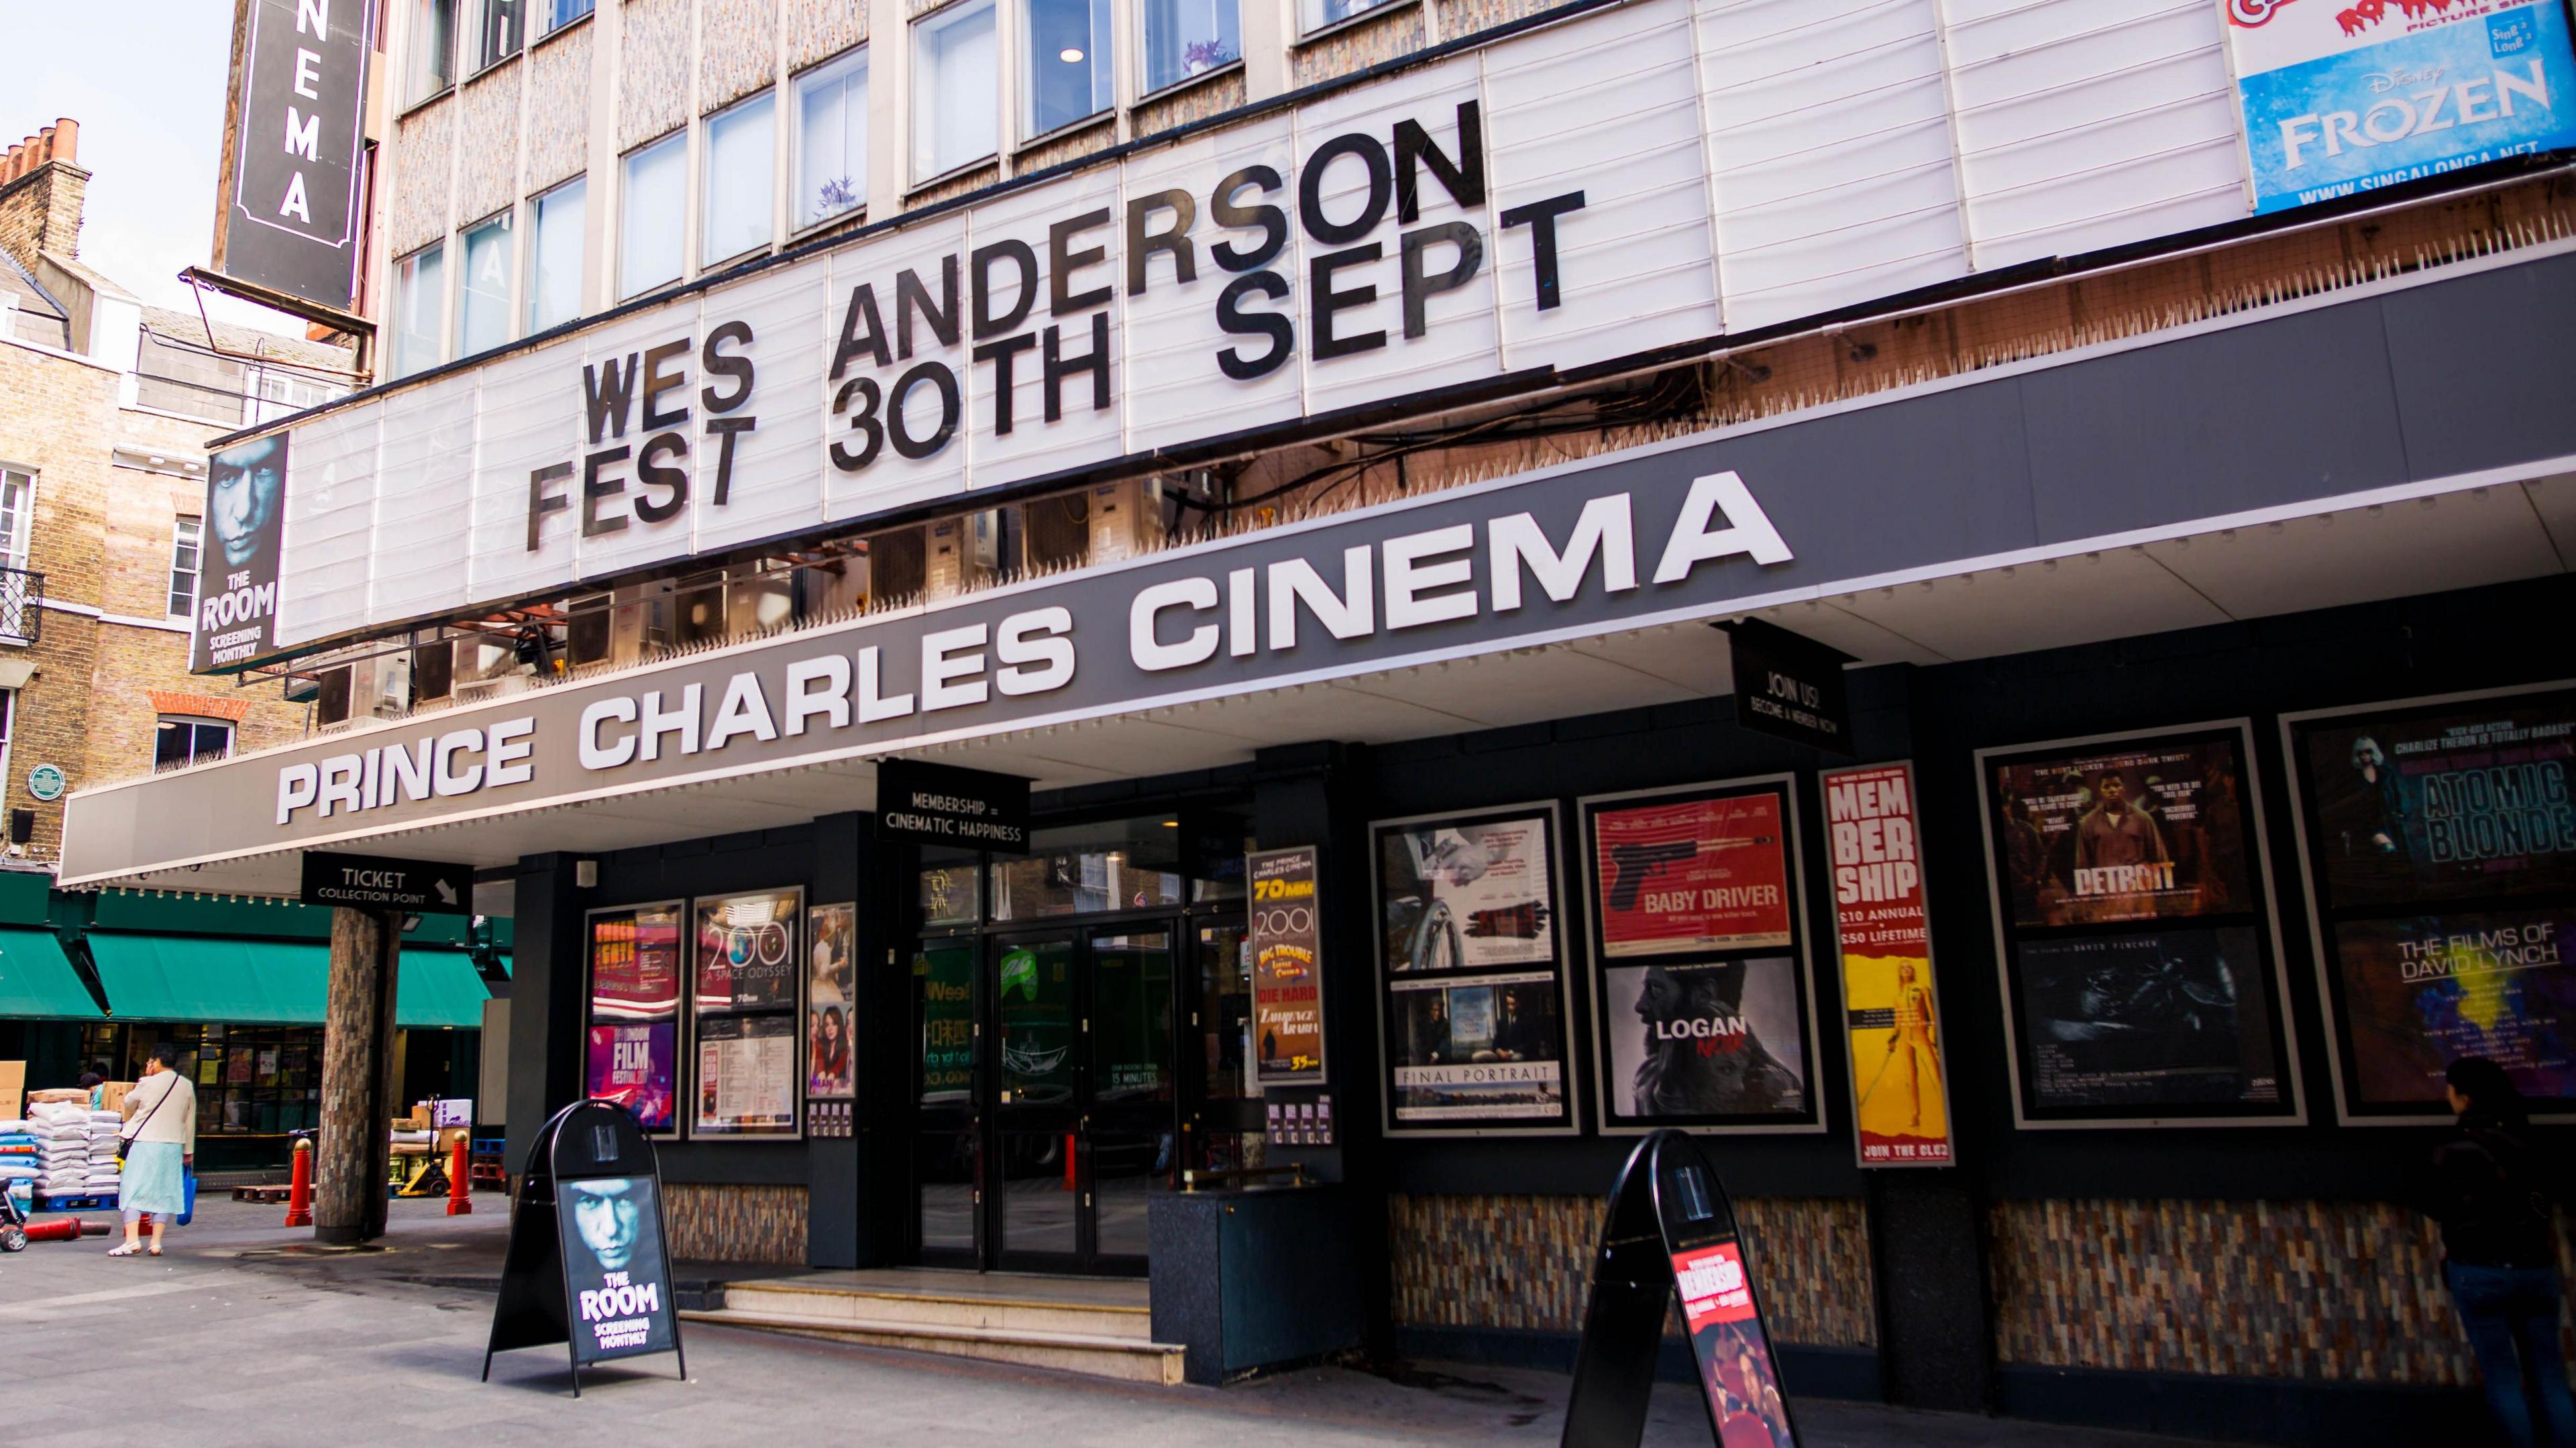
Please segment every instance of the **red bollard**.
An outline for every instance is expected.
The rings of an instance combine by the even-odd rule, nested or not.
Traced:
[[[450,1191],[445,1213],[450,1216],[467,1215],[473,1211],[470,1196],[470,1143],[468,1134],[460,1134],[454,1143],[450,1171]]]
[[[290,1196],[284,1225],[289,1228],[313,1226],[312,1201],[312,1142],[308,1139],[297,1139],[293,1145]]]
[[[31,1223],[24,1228],[27,1241],[77,1241],[83,1234],[83,1224],[78,1217],[69,1217],[51,1221]]]
[[[1077,1136],[1071,1132],[1064,1135],[1064,1176],[1062,1189],[1068,1193],[1078,1190],[1076,1151]]]

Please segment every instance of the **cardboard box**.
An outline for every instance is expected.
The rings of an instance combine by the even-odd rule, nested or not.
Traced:
[[[0,1120],[13,1120],[22,1118],[25,1074],[26,1067],[24,1061],[0,1061]]]
[[[46,1088],[24,1093],[27,1105],[42,1104],[74,1103],[86,1106],[90,1098],[90,1092],[84,1088]]]
[[[127,1095],[136,1085],[132,1082],[106,1082],[101,1086],[100,1109],[122,1112]]]

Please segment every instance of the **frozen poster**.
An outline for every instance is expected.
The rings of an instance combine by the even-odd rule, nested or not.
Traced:
[[[2454,1059],[2475,1055],[2496,1059],[2533,1103],[2576,1101],[2576,975],[2568,961],[2569,926],[2576,925],[2576,912],[2562,909],[2344,922],[2333,927],[2351,1090],[2359,1107],[2428,1106],[2444,1102],[2444,1070]]]

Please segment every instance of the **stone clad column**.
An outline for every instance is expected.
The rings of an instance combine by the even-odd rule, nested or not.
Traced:
[[[384,1234],[387,1216],[390,1115],[393,1095],[395,1006],[400,940],[398,916],[338,906],[333,909],[319,1132],[314,1167],[315,1240],[343,1244],[370,1241]]]

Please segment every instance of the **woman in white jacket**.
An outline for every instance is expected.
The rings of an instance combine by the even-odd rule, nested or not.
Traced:
[[[161,1256],[167,1223],[185,1209],[184,1172],[192,1166],[196,1128],[196,1100],[193,1083],[179,1068],[183,1058],[180,1048],[168,1041],[155,1046],[142,1078],[126,1096],[120,1135],[127,1144],[119,1190],[125,1229],[125,1243],[109,1251],[111,1256],[132,1256],[147,1250],[139,1242],[139,1226],[148,1215],[151,1225],[149,1256]]]

